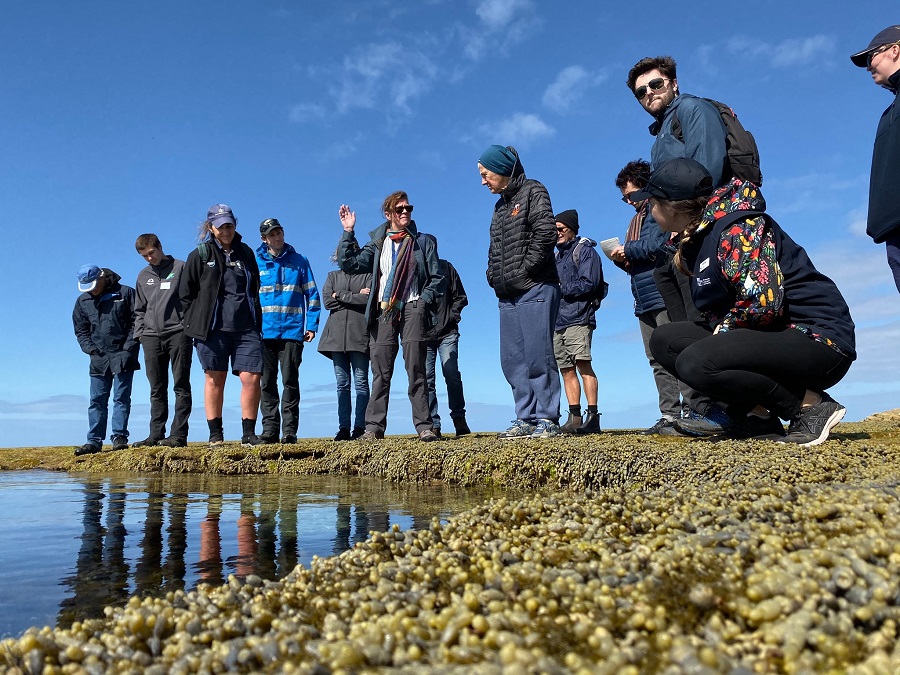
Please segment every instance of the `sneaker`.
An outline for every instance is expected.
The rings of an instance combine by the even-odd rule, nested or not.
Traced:
[[[530,437],[536,426],[524,420],[515,420],[507,430],[498,434],[498,438],[505,440]]]
[[[663,429],[672,427],[673,422],[664,417],[662,417],[650,427],[640,432],[643,435],[654,435],[661,434]]]
[[[604,413],[594,412],[588,412],[587,417],[582,425],[575,430],[575,433],[580,434],[600,434],[600,416]]]
[[[430,442],[438,440],[438,436],[437,436],[432,428],[426,428],[419,433],[418,436],[419,441],[424,442]]]
[[[453,418],[452,422],[453,421],[455,429],[455,435],[458,437],[470,434],[471,431],[464,416],[458,418]]]
[[[186,447],[187,443],[186,438],[170,436],[166,438],[159,441],[157,445],[171,448]]]
[[[101,444],[91,443],[90,442],[74,449],[74,456],[79,456],[101,452],[102,448]]]
[[[576,415],[576,414],[569,412],[567,422],[559,427],[562,433],[571,434],[575,434],[580,426],[584,423],[584,419],[581,414]]]
[[[151,437],[146,438],[146,439],[133,443],[131,447],[133,448],[146,447],[153,447],[159,445],[161,440]]]
[[[363,441],[368,441],[384,439],[384,432],[380,430],[367,430],[358,438]]]
[[[780,419],[773,414],[766,418],[755,415],[748,415],[734,420],[731,428],[726,435],[730,438],[737,439],[748,439],[771,440],[779,439],[785,435],[785,431]]]
[[[832,428],[840,422],[846,411],[845,407],[835,401],[828,395],[823,393],[821,402],[812,406],[802,408],[799,416],[791,421],[786,435],[778,442],[785,443],[795,443],[804,447],[808,447],[818,445],[827,439]]]
[[[241,443],[241,447],[254,447],[262,445],[266,443],[263,438],[255,434],[249,434],[242,437]]]
[[[261,440],[262,444],[273,444],[278,443],[278,435],[277,431],[274,433],[269,433],[265,432],[257,437]]]
[[[115,435],[111,437],[112,450],[116,451],[126,449],[128,448],[128,440],[126,436],[122,435]]]
[[[336,441],[346,441],[351,440],[351,434],[350,429],[346,428],[340,428],[332,440]]]
[[[716,404],[712,404],[703,416],[693,410],[688,418],[676,420],[672,424],[680,431],[691,436],[702,437],[719,435],[725,433],[731,428],[732,421],[725,411]]]
[[[675,426],[673,422],[670,422],[669,425],[663,427],[659,430],[658,435],[668,437],[679,437],[683,438],[688,437],[694,438],[689,434],[685,433],[681,431]]]
[[[350,436],[351,440],[355,440],[361,438],[365,433],[365,428],[357,428],[352,429]]]
[[[540,419],[534,429],[530,437],[544,439],[554,437],[561,434],[560,426],[551,420],[545,419]]]
[[[281,444],[297,444],[297,436],[294,434],[285,434],[281,440]]]
[[[219,431],[220,432],[211,432],[209,439],[209,447],[212,448],[224,445],[224,439],[223,432]]]

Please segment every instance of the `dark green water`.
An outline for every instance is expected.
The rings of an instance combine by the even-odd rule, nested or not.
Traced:
[[[177,589],[191,590],[201,583],[221,584],[230,574],[278,579],[290,572],[298,564],[309,564],[313,555],[326,556],[340,553],[366,538],[371,530],[384,531],[396,523],[403,529],[426,527],[433,517],[443,519],[479,504],[492,493],[445,486],[398,485],[373,479],[324,476],[316,477],[172,475],[156,476],[121,474],[105,476],[28,471],[0,473],[0,637],[16,636],[30,626],[66,626],[75,620],[102,615],[104,605],[122,604],[133,594],[158,596]]]

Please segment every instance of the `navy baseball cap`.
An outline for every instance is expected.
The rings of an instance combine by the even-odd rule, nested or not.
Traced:
[[[236,226],[236,222],[230,207],[224,204],[214,204],[208,211],[207,219],[213,227],[217,228],[226,223],[229,223]]]
[[[869,54],[882,46],[900,43],[900,25],[893,25],[884,29],[873,38],[865,49],[850,56],[852,63],[859,67],[867,67]]]
[[[713,181],[711,176],[704,166],[695,160],[688,158],[675,158],[663,162],[658,168],[654,169],[645,187],[631,194],[630,199],[635,202],[654,197],[674,201],[697,198],[703,196],[709,196],[713,191]]]
[[[98,279],[104,275],[102,269],[95,265],[91,264],[85,264],[77,271],[78,289],[82,292],[91,292],[96,286]]]

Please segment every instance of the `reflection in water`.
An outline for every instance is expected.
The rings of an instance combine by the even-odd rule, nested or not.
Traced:
[[[395,522],[405,529],[427,527],[433,517],[444,518],[478,504],[490,494],[440,486],[400,486],[375,480],[343,477],[211,476],[128,476],[111,478],[66,478],[71,488],[68,506],[58,511],[81,519],[76,549],[54,564],[66,566],[62,574],[40,556],[37,543],[34,551],[0,551],[0,569],[12,569],[35,589],[43,589],[52,573],[66,595],[58,602],[57,625],[69,626],[73,621],[102,615],[104,605],[122,605],[131,594],[157,596],[178,590],[190,590],[200,583],[222,584],[231,573],[241,578],[253,573],[267,579],[281,578],[312,557],[338,554],[367,538],[369,531],[385,531]],[[36,610],[0,603],[0,637],[20,632],[33,623],[17,624]],[[8,521],[0,523],[0,541],[16,529]],[[22,498],[27,500],[27,481],[21,482]],[[0,576],[0,597],[4,596],[4,579]]]

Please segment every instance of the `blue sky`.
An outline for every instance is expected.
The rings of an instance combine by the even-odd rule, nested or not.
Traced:
[[[396,188],[408,191],[420,229],[436,234],[442,254],[458,268],[471,300],[461,324],[461,361],[471,425],[475,430],[501,430],[513,416],[512,396],[499,368],[497,302],[484,280],[492,197],[480,184],[475,161],[491,142],[517,146],[527,174],[547,184],[555,211],[578,209],[582,234],[598,239],[624,235],[631,214],[614,185],[615,174],[629,160],[650,155],[649,118],[623,84],[630,66],[646,55],[670,54],[677,60],[680,90],[729,102],[760,145],[768,210],[844,292],[857,325],[860,359],[832,393],[847,406],[850,421],[900,405],[898,298],[881,247],[864,235],[868,180],[875,126],[891,97],[847,58],[898,17],[858,11],[854,3],[762,0],[730,9],[720,2],[696,2],[678,11],[667,1],[639,5],[525,0],[365,0],[329,3],[274,1],[7,3],[0,26],[2,69],[0,105],[0,216],[6,239],[0,344],[0,447],[82,443],[86,427],[88,360],[77,347],[71,322],[77,268],[89,262],[112,268],[131,285],[143,265],[132,244],[141,232],[157,232],[167,252],[183,259],[195,244],[197,227],[212,203],[231,204],[247,242],[257,245],[259,221],[276,216],[285,227],[286,239],[309,258],[318,282],[323,285],[340,231],[337,208],[347,202],[357,213],[361,234],[381,223],[380,201]],[[658,416],[652,377],[642,350],[627,275],[605,262],[610,293],[599,313],[593,347],[605,428],[649,426]],[[333,370],[314,347],[308,347],[301,370],[301,436],[330,436],[336,428]],[[135,377],[131,438],[143,438],[148,428],[148,387],[143,371]],[[413,432],[400,363],[387,433]],[[205,440],[201,370],[195,360],[191,440]],[[231,377],[226,387],[226,435],[239,437],[238,380]]]

